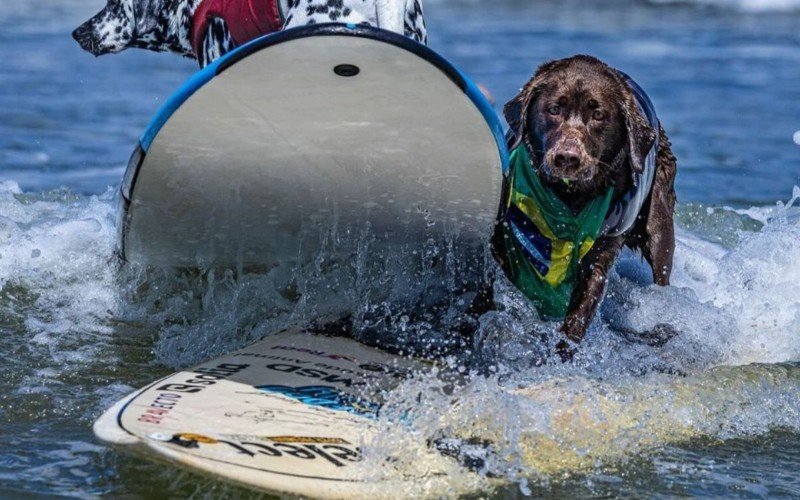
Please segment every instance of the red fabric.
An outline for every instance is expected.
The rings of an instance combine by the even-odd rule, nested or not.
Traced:
[[[196,56],[202,49],[204,39],[210,20],[214,18],[221,18],[227,23],[230,34],[236,46],[242,45],[258,37],[282,30],[282,23],[278,0],[203,0],[195,12],[193,20],[191,43]]]

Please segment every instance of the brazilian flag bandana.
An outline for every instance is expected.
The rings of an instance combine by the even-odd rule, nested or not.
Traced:
[[[576,215],[551,189],[543,184],[533,168],[526,146],[520,145],[511,153],[508,182],[507,197],[504,201],[499,227],[501,239],[498,243],[505,249],[504,269],[511,281],[527,298],[533,302],[541,316],[551,319],[560,319],[566,316],[569,300],[577,278],[580,261],[589,252],[598,236],[608,213],[614,191],[612,186],[606,194],[594,199]]]

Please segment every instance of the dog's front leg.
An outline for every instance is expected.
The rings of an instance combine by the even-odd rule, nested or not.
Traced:
[[[572,293],[566,319],[560,329],[571,342],[580,343],[583,339],[587,329],[590,324],[605,293],[608,273],[615,262],[621,250],[624,239],[620,237],[600,238],[582,261],[579,267],[577,283]],[[574,353],[566,341],[562,341],[556,347],[564,362],[570,359]]]

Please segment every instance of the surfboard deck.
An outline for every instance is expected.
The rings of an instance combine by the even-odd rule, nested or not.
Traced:
[[[376,431],[374,423],[386,393],[412,374],[426,371],[431,367],[423,362],[391,355],[344,338],[319,337],[307,332],[295,331],[271,336],[252,346],[164,378],[120,401],[99,418],[94,425],[94,433],[106,443],[160,457],[191,468],[266,491],[325,498],[374,496],[381,486],[363,479],[355,465],[361,460],[360,444],[373,438]]]
[[[339,235],[368,232],[386,249],[422,244],[431,239],[441,241],[445,232],[457,236],[459,248],[480,246],[486,242],[498,209],[502,171],[507,161],[501,122],[476,86],[435,52],[405,37],[372,27],[335,24],[291,29],[259,39],[237,49],[197,74],[167,102],[150,123],[129,163],[121,189],[119,252],[126,261],[161,267],[271,267],[288,263],[305,264],[324,251],[334,258],[352,253],[352,248],[330,248],[326,235],[333,226]]]

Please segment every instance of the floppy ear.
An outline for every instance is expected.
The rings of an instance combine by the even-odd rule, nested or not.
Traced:
[[[512,148],[518,146],[523,139],[530,110],[534,102],[543,91],[543,83],[547,75],[561,62],[556,60],[544,64],[539,67],[532,79],[527,82],[518,95],[508,102],[504,107],[504,115],[507,122],[514,137]]]
[[[504,115],[517,144],[521,141],[524,131],[524,125],[527,120],[527,115],[528,109],[531,103],[532,92],[528,92],[528,87],[532,84],[530,83],[520,91],[520,93],[504,105]]]
[[[135,33],[138,35],[146,34],[152,31],[157,27],[158,19],[158,6],[159,0],[133,0],[133,11],[135,23]]]
[[[656,135],[647,118],[641,110],[631,90],[625,82],[621,81],[623,88],[623,101],[621,108],[627,131],[627,143],[630,161],[632,167],[635,173],[643,173],[645,158],[654,144]]]

